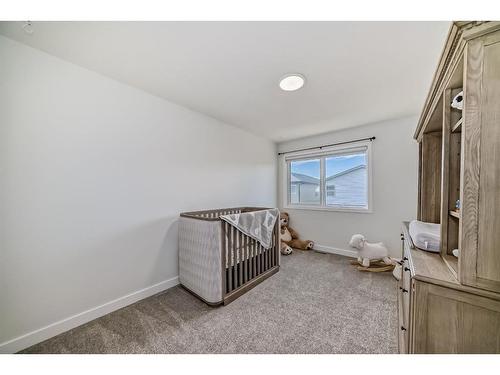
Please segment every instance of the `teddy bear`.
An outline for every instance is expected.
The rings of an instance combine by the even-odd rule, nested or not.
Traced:
[[[294,248],[302,250],[309,250],[313,248],[314,242],[310,240],[300,240],[297,232],[288,226],[289,220],[289,215],[285,212],[280,212],[280,228],[281,226],[280,234],[281,232],[280,241],[280,250],[283,255],[287,255],[291,254]]]

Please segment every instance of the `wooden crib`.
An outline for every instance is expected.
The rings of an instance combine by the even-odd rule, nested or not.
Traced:
[[[181,285],[209,305],[226,305],[278,271],[280,262],[279,241],[279,218],[275,223],[272,239],[272,246],[266,250],[259,242],[243,233],[228,223],[220,219],[221,215],[264,210],[268,208],[252,207],[231,208],[181,213],[179,224],[179,278]]]

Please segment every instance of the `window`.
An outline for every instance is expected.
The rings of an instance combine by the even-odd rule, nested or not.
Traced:
[[[370,169],[370,143],[364,143],[354,147],[332,148],[313,153],[297,153],[287,156],[285,160],[287,168],[287,179],[286,183],[287,199],[286,206],[292,208],[302,208],[336,210],[367,211],[371,210],[370,203],[371,188]]]
[[[321,203],[320,194],[320,159],[312,159],[310,160],[299,160],[290,162],[290,192],[291,190],[290,199],[290,204],[308,204],[317,205]]]

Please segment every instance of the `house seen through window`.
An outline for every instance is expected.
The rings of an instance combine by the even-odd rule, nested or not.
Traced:
[[[338,151],[330,153],[324,153],[316,157],[294,157],[287,161],[288,171],[287,187],[288,191],[288,205],[322,207],[336,209],[334,208],[361,210],[369,210],[369,178],[368,147],[363,147],[352,150]]]

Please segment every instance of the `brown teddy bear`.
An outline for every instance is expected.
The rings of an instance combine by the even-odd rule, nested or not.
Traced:
[[[281,241],[280,246],[280,250],[283,255],[288,255],[292,253],[292,248],[303,250],[309,250],[313,248],[315,242],[308,240],[300,240],[297,232],[288,226],[289,220],[289,215],[285,212],[280,212],[280,225],[281,229],[280,231],[281,235],[280,237]]]

